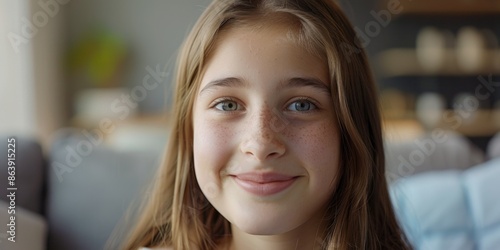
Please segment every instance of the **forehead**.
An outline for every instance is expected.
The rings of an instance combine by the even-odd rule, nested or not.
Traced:
[[[306,28],[305,27],[298,18],[286,13],[267,13],[269,14],[242,18],[237,20],[233,20],[223,26],[219,31],[214,41],[214,46],[216,49],[218,45],[229,36],[233,36],[237,33],[240,35],[245,35],[249,37],[259,35],[261,39],[269,37],[273,39],[278,39],[282,42],[287,42],[307,51],[322,60],[326,59],[323,46],[318,43],[320,34],[315,34]]]
[[[224,28],[218,35],[204,67],[204,76],[201,85],[205,84],[207,79],[214,75],[214,70],[217,73],[225,72],[232,73],[237,73],[241,71],[246,71],[251,67],[263,70],[274,70],[276,74],[283,73],[286,75],[290,72],[314,76],[322,79],[325,83],[329,82],[327,61],[320,56],[309,49],[304,45],[303,38],[301,38],[297,26],[286,22],[264,22],[260,20],[252,22],[237,23]],[[225,75],[218,75],[215,77],[230,77]],[[262,67],[262,63],[268,65],[268,68]]]

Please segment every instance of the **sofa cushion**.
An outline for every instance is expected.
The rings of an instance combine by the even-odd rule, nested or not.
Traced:
[[[8,212],[11,210],[8,203],[4,201],[0,201],[0,224],[4,230],[0,231],[0,249],[5,250],[46,250],[47,225],[45,220],[41,215],[20,207],[16,207],[15,211],[14,230],[10,232],[10,226],[4,226],[12,223],[9,219],[13,214]],[[10,241],[9,238],[16,241],[14,242]]]
[[[454,171],[429,172],[401,179],[391,185],[391,197],[398,217],[408,237],[416,249],[496,249],[500,244],[500,191],[500,183],[498,179],[500,175],[500,159],[485,163],[462,172]]]
[[[74,250],[103,249],[115,228],[127,211],[132,201],[140,201],[142,192],[146,188],[159,164],[162,148],[151,150],[118,151],[103,144],[88,144],[88,138],[80,137],[78,133],[56,137],[51,153],[49,173],[47,208],[49,225],[49,250],[70,249]]]
[[[400,219],[405,222],[405,228],[413,242],[419,242],[424,249],[442,249],[437,246],[450,246],[454,245],[461,246],[467,245],[468,242],[473,242],[473,235],[471,229],[474,225],[468,215],[467,204],[464,198],[464,192],[460,178],[459,172],[455,171],[447,172],[425,173],[406,180],[400,181],[398,186],[393,188],[393,192],[397,201],[395,203]],[[447,194],[445,195],[432,195],[434,194]]]
[[[493,161],[480,168],[473,168],[466,172],[463,179],[466,187],[467,187],[467,194],[471,215],[475,223],[474,227],[478,242],[478,249],[498,249],[500,246],[500,180],[500,158],[495,161]]]

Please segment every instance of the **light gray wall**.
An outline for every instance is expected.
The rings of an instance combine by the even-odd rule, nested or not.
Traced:
[[[169,64],[169,74],[163,86],[170,86],[173,75],[172,71],[174,66],[178,48],[201,13],[211,1],[207,0],[149,0],[145,1],[133,0],[74,0],[69,3],[68,27],[69,45],[74,42],[93,27],[105,27],[126,40],[129,45],[131,55],[124,78],[124,85],[131,87],[141,84],[143,77],[149,73],[144,68],[148,66],[155,68],[157,64],[164,65]],[[147,96],[146,100],[140,103],[140,108],[146,112],[158,112],[164,110],[165,93],[168,92],[167,96],[171,95],[170,89],[162,89],[158,88]]]
[[[53,5],[49,14],[40,7],[40,1],[34,0],[4,1],[0,1],[0,34],[4,39],[0,39],[0,114],[2,118],[0,125],[0,133],[11,135],[35,136],[44,146],[49,145],[50,135],[65,123],[65,112],[62,104],[64,84],[62,80],[63,76],[63,66],[60,60],[63,56],[63,33],[65,16],[63,12],[64,5]]]

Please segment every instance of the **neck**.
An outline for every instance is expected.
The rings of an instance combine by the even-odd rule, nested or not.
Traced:
[[[313,218],[304,224],[296,228],[282,234],[274,235],[251,235],[240,230],[235,226],[231,224],[232,234],[232,239],[229,245],[229,250],[252,250],[256,249],[263,250],[302,250],[321,249],[323,241],[323,237],[325,229],[322,225],[322,216],[315,216],[318,218]],[[322,212],[317,214],[322,215]]]

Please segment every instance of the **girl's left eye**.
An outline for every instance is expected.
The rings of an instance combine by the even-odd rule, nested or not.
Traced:
[[[307,99],[301,99],[296,101],[295,101],[288,106],[287,108],[292,111],[297,111],[301,112],[314,110],[317,109],[316,105]]]

